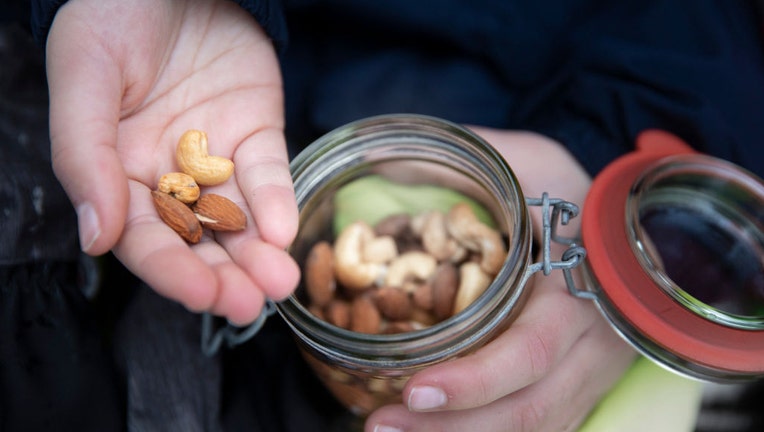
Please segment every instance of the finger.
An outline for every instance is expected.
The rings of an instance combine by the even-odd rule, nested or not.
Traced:
[[[227,253],[220,245],[213,241],[207,241],[193,247],[194,252],[210,265],[216,276],[218,282],[218,291],[213,302],[206,310],[215,315],[225,317],[234,324],[243,325],[253,322],[259,315],[265,302],[265,296],[263,292],[249,277],[245,271],[235,264]]]
[[[283,132],[277,128],[268,128],[259,131],[243,142],[238,148],[235,154],[235,162],[237,166],[237,181],[252,213],[257,230],[262,239],[278,247],[284,248],[292,242],[297,232],[298,214]]]
[[[113,249],[114,253],[126,267],[160,294],[182,304],[191,311],[201,312],[209,309],[217,299],[219,282],[214,271],[200,256],[189,247],[184,240],[160,219],[154,208],[149,189],[138,182],[130,181],[130,206],[123,235]]]
[[[297,286],[300,277],[299,268],[295,261],[284,249],[277,247],[258,238],[236,233],[222,233],[215,236],[219,242],[224,246],[238,266],[245,271],[248,276],[257,287],[263,291],[268,298],[277,301],[282,300],[291,294]]]
[[[68,30],[55,23],[51,29],[47,53],[47,64],[50,99],[50,118],[51,154],[54,171],[76,209],[78,214],[81,248],[89,254],[101,254],[109,250],[119,238],[125,220],[128,197],[127,178],[115,150],[121,95],[121,75],[117,66],[107,60],[111,58],[100,46],[84,46],[75,38],[68,38],[64,43],[62,33]]]
[[[227,318],[237,324],[245,324],[254,321],[262,310],[267,290],[261,288],[257,281],[250,277],[251,269],[242,268],[235,264],[227,251],[207,234],[201,242],[191,247],[159,218],[153,206],[148,187],[138,182],[130,181],[131,203],[123,236],[114,248],[115,255],[135,274],[160,294],[178,302],[193,312],[210,312]],[[255,270],[273,272],[275,280],[285,277],[279,272],[290,273],[282,269],[292,263],[291,258],[282,250],[270,246],[253,236],[239,242],[244,253],[264,266]],[[259,277],[260,282],[280,286],[267,277]],[[247,237],[242,234],[232,233],[231,237]],[[264,246],[265,251],[259,250],[258,245]],[[285,264],[278,259],[283,255]]]
[[[536,382],[552,370],[564,359],[571,348],[596,318],[596,311],[590,303],[570,296],[566,290],[563,281],[555,275],[537,277],[535,286],[527,288],[534,290],[522,313],[509,329],[500,335],[493,341],[471,355],[425,369],[411,378],[404,389],[403,400],[412,411],[419,411],[471,408],[484,405]]]
[[[278,128],[264,128],[246,139],[237,149],[234,157],[238,187],[250,210],[252,217],[245,233],[218,233],[216,238],[234,260],[263,291],[270,299],[281,300],[293,292],[299,280],[299,268],[291,256],[284,250],[293,240],[297,232],[298,214],[285,147],[283,132]],[[227,191],[232,194],[236,191]]]
[[[533,385],[482,406],[464,410],[419,413],[410,411],[401,405],[383,407],[370,415],[366,423],[366,431],[405,431],[409,432],[438,430],[443,432],[472,430],[489,431],[557,431],[576,430],[594,406],[613,385],[635,357],[635,353],[603,321],[588,331],[567,354],[565,361],[542,380]],[[608,362],[601,361],[600,353],[608,353]]]

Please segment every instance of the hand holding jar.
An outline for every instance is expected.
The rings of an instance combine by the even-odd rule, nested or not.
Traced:
[[[423,430],[455,431],[472,430],[496,431],[543,430],[575,430],[602,396],[618,379],[634,358],[634,351],[611,328],[592,303],[569,295],[561,273],[554,272],[547,276],[537,274],[529,281],[531,293],[527,303],[509,329],[473,354],[427,368],[411,377],[403,391],[403,405],[386,406],[376,411],[367,420],[366,431]],[[583,204],[591,179],[562,146],[547,138],[529,133],[473,128],[501,153],[515,172],[526,196],[540,196],[544,191]],[[535,209],[530,211],[535,235],[539,236],[541,216]],[[579,224],[574,218],[563,234],[576,236]],[[562,246],[553,245],[552,254],[559,256]]]

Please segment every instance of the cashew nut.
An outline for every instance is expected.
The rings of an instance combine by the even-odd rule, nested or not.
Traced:
[[[231,176],[234,170],[234,165],[232,161],[226,158],[217,156],[210,156],[207,149],[208,145],[206,133],[198,130],[189,130],[180,137],[176,151],[176,158],[179,166],[183,172],[193,177],[198,184],[211,186],[223,183]]]
[[[193,177],[187,174],[179,172],[172,172],[164,175],[159,179],[157,189],[161,192],[166,193],[184,203],[189,204],[196,202],[199,198],[200,194],[200,189]]]
[[[382,275],[386,265],[376,262],[367,262],[364,258],[364,245],[374,238],[374,230],[364,222],[359,221],[345,227],[336,238],[334,246],[335,268],[335,275],[338,281],[346,288],[350,290],[361,290],[373,285]]]
[[[437,266],[437,260],[432,256],[424,252],[416,251],[411,251],[402,254],[393,260],[389,265],[384,284],[387,286],[398,287],[402,287],[405,281],[410,278],[421,280],[427,280],[434,272]]]
[[[415,233],[420,235],[424,249],[438,260],[443,261],[459,262],[465,258],[468,251],[450,236],[446,226],[446,218],[445,214],[437,210],[433,210],[421,213],[412,219],[411,226]]]
[[[363,247],[363,257],[364,261],[374,263],[386,263],[392,260],[398,255],[398,252],[395,239],[389,236],[380,236],[368,240]]]
[[[466,262],[459,267],[459,285],[454,303],[454,307],[453,314],[455,315],[463,310],[479,297],[492,282],[492,277],[485,273],[480,264],[473,262]]]
[[[447,215],[446,225],[449,233],[461,244],[468,249],[481,254],[480,266],[487,275],[496,275],[502,266],[507,254],[504,242],[499,232],[482,223],[475,215],[467,203],[458,203],[451,208]]]

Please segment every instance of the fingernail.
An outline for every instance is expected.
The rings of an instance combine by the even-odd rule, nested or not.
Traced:
[[[447,402],[447,396],[444,391],[436,387],[426,386],[418,386],[413,388],[408,397],[408,408],[412,411],[425,411],[443,407]]]
[[[79,230],[80,244],[83,251],[87,252],[92,246],[101,234],[101,230],[98,216],[93,206],[86,202],[80,205],[77,209],[77,213],[79,224]]]
[[[403,430],[399,428],[391,426],[378,424],[374,427],[373,431],[376,432],[403,432]]]

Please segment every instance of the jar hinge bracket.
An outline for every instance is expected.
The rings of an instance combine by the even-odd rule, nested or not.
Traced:
[[[540,206],[542,211],[542,261],[533,264],[530,269],[531,273],[542,270],[544,275],[549,275],[553,269],[561,269],[569,292],[577,298],[593,299],[597,296],[589,291],[579,289],[576,285],[572,275],[572,270],[581,264],[586,257],[586,251],[584,247],[577,244],[578,239],[561,236],[557,233],[558,226],[568,224],[570,220],[579,215],[579,207],[573,203],[560,199],[551,199],[545,191],[540,198],[526,198],[526,205],[531,206]],[[570,246],[563,253],[560,261],[552,261],[551,256],[551,246],[552,242]]]
[[[204,313],[202,317],[201,347],[204,354],[210,357],[214,356],[219,350],[224,341],[228,347],[231,348],[247,341],[256,335],[263,326],[268,317],[272,315],[276,312],[276,306],[273,301],[267,300],[262,311],[255,321],[246,327],[239,327],[229,322],[222,327],[216,329],[215,324],[216,320],[214,316],[208,313]]]

